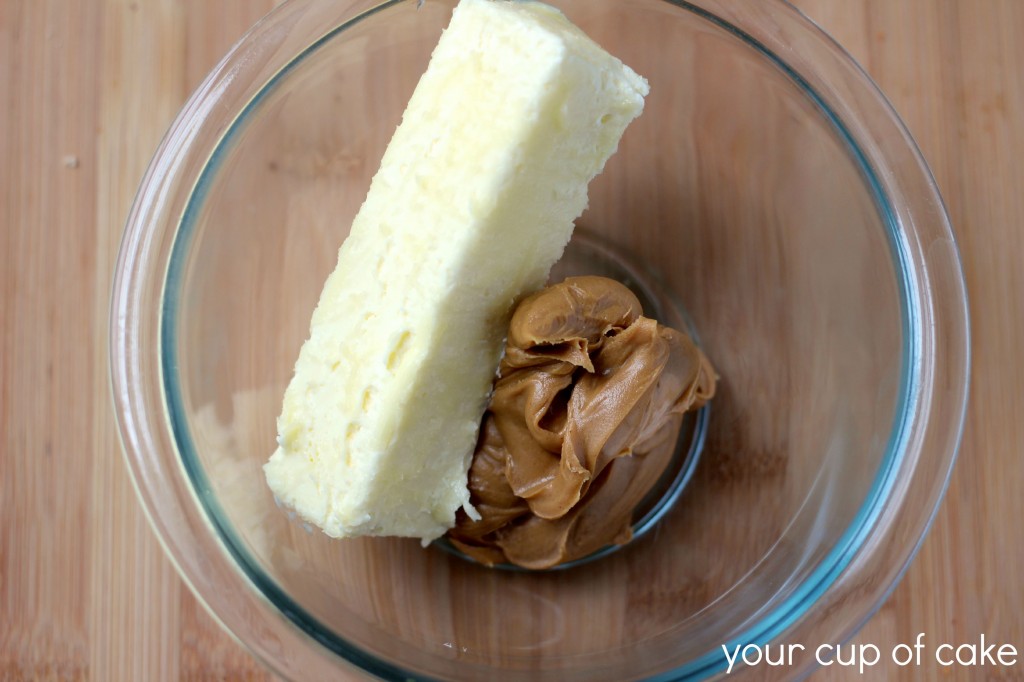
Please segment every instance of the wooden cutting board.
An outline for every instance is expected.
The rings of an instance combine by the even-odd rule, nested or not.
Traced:
[[[214,623],[179,580],[144,520],[122,462],[109,398],[106,329],[111,276],[121,229],[138,182],[165,128],[193,88],[245,29],[273,6],[272,0],[3,0],[0,4],[0,515],[0,679],[176,680],[267,679],[269,675]],[[1024,380],[1024,138],[1024,3],[1018,0],[799,0],[795,3],[841,42],[886,91],[924,151],[948,205],[959,239],[971,299],[974,347],[970,405],[963,449],[945,502],[919,555],[895,592],[854,641],[887,649],[925,633],[929,644],[977,642],[980,635],[1024,649]],[[891,679],[1024,679],[1024,661],[1011,668],[878,665],[873,672]],[[833,667],[816,673],[815,680],[858,679],[858,673]]]

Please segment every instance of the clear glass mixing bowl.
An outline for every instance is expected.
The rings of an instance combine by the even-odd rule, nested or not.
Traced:
[[[839,47],[788,4],[777,0],[564,0],[554,2],[595,39],[651,81],[647,111],[629,130],[617,154],[591,188],[590,208],[579,222],[608,248],[643,264],[688,313],[722,378],[706,434],[705,452],[682,496],[655,528],[621,551],[567,571],[528,574],[489,570],[415,541],[384,539],[337,541],[304,529],[276,507],[260,468],[274,447],[276,413],[321,286],[433,46],[449,16],[453,1],[290,0],[254,27],[192,96],[159,149],[131,211],[118,264],[111,324],[114,392],[127,459],[145,509],[181,575],[223,625],[280,676],[320,680],[353,666],[386,679],[557,680],[695,679],[725,674],[723,644],[839,642],[853,633],[885,598],[913,555],[943,494],[962,428],[969,365],[966,301],[955,243],[935,185],[913,142],[879,91]],[[814,663],[808,656],[794,667],[746,669],[757,680],[801,675]]]

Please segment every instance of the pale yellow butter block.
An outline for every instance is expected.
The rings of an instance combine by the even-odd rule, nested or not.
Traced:
[[[322,293],[278,419],[279,447],[265,467],[268,483],[279,501],[331,536],[390,535],[434,539],[453,526],[456,510],[469,504],[467,472],[501,350],[510,308],[518,297],[543,285],[587,203],[587,186],[614,152],[627,125],[642,111],[647,82],[584,35],[558,11],[541,3],[500,0],[461,0],[412,97]]]

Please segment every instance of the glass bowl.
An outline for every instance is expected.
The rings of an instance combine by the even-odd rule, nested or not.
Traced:
[[[293,521],[275,505],[260,468],[274,447],[276,415],[317,296],[404,106],[448,18],[454,1],[290,0],[256,25],[194,93],[160,146],[131,211],[117,266],[111,320],[113,389],[127,461],[149,519],[182,577],[215,617],[273,671],[289,679],[323,679],[354,668],[385,679],[558,680],[695,679],[727,675],[724,646],[838,643],[849,637],[887,596],[915,552],[944,492],[961,433],[969,372],[966,297],[952,231],[933,180],[912,140],[882,95],[842,49],[791,6],[779,0],[558,0],[554,3],[596,40],[652,82],[647,107],[591,189],[590,207],[579,222],[604,248],[643,264],[688,315],[721,377],[701,459],[680,499],[648,533],[617,552],[569,570],[545,573],[494,571],[407,539],[332,540]],[[748,666],[731,672],[763,679],[798,677],[815,665],[809,654],[784,667]]]

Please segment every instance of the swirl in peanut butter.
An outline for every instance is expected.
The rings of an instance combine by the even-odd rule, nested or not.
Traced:
[[[469,474],[470,500],[482,518],[474,521],[461,511],[448,539],[469,556],[488,565],[506,562],[537,570],[578,559],[611,544],[622,544],[630,539],[633,512],[661,476],[672,457],[684,412],[701,407],[715,392],[715,373],[706,357],[687,335],[642,316],[640,301],[625,286],[603,277],[573,277],[524,299],[512,316],[505,353]]]

